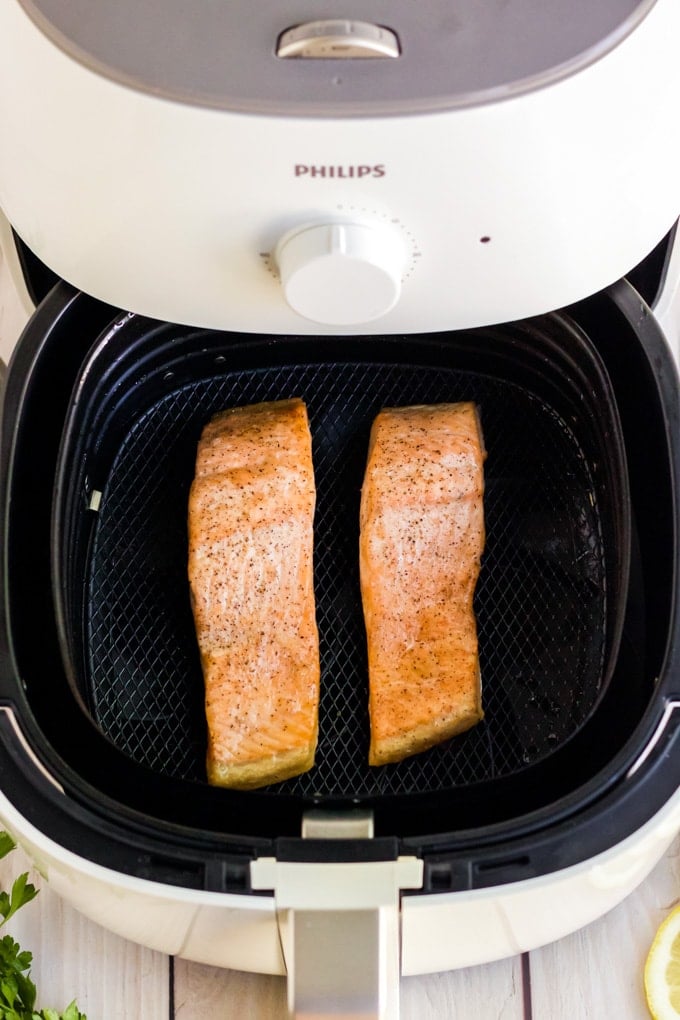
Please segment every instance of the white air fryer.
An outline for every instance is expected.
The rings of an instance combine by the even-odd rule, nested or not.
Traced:
[[[680,828],[680,622],[678,603],[680,427],[680,265],[679,4],[668,0],[431,2],[196,4],[183,0],[0,0],[0,160],[2,344],[13,351],[5,386],[0,453],[2,616],[0,627],[0,818],[63,897],[110,930],[164,952],[219,966],[287,976],[292,1015],[398,1017],[398,977],[471,965],[526,951],[575,930],[609,910],[643,880]],[[315,768],[303,776],[247,794],[206,784],[202,680],[186,581],[186,507],[198,436],[209,415],[223,407],[300,395],[309,407],[318,495],[315,529],[315,586],[322,667],[319,748]],[[476,400],[485,427],[487,544],[476,599],[485,718],[473,731],[396,765],[368,767],[367,675],[358,576],[358,502],[370,423],[383,405]]]

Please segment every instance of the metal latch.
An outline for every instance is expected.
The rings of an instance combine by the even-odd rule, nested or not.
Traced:
[[[276,53],[279,58],[338,59],[377,58],[396,58],[401,54],[398,36],[390,29],[371,23],[355,20],[326,19],[304,23],[290,28],[282,33],[278,41]]]
[[[288,1004],[290,1015],[298,1020],[338,1017],[372,1020],[397,1020],[399,1013],[400,941],[399,891],[423,887],[423,861],[415,857],[401,856],[391,860],[335,860],[331,849],[329,862],[262,858],[251,862],[251,888],[274,891],[281,943],[288,976]],[[337,813],[314,811],[303,818],[303,840],[367,841],[367,851],[373,836],[373,816],[368,812]]]

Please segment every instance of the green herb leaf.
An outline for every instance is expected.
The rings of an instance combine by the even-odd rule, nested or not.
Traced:
[[[15,848],[15,843],[6,831],[0,831],[0,860]]]
[[[9,935],[5,935],[0,941],[0,983],[7,973],[21,973],[29,969],[32,961],[32,953],[21,950],[17,942]]]
[[[80,1012],[74,999],[64,1012],[62,1020],[87,1020],[86,1014]]]
[[[6,922],[12,916],[23,906],[31,900],[37,895],[37,890],[32,884],[28,882],[28,873],[22,873],[14,882],[12,888],[11,897],[5,891],[0,891],[0,913],[4,919],[2,923]]]

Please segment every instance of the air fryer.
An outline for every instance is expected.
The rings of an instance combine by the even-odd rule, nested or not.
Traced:
[[[0,21],[1,94],[0,127],[20,155],[0,155],[0,199],[15,233],[5,244],[37,306],[15,348],[5,388],[0,456],[3,604],[0,632],[0,814],[66,898],[119,933],[202,962],[289,975],[290,1011],[397,1017],[397,976],[491,960],[556,938],[612,907],[650,869],[679,826],[678,501],[680,390],[667,330],[678,284],[678,143],[667,124],[680,88],[671,40],[680,23],[674,0],[578,5],[566,26],[557,5],[462,5],[457,21],[439,2],[417,11],[373,0],[355,22],[334,11],[299,12],[265,1],[247,16],[234,5],[192,14],[177,0],[161,15],[147,2],[135,14],[144,31],[130,35],[125,6],[63,9],[48,0],[2,0]],[[186,514],[198,438],[211,414],[225,407],[301,396],[309,408],[318,499],[314,527],[315,583],[321,659],[320,739],[313,770],[251,793],[210,787],[206,781],[202,677],[188,593]],[[487,447],[484,503],[487,539],[475,601],[485,717],[473,730],[393,766],[368,767],[367,654],[358,578],[358,509],[370,424],[381,407],[461,400],[478,403]],[[348,989],[343,944],[374,960],[356,987]],[[40,68],[54,101],[47,105],[28,87],[27,68]],[[234,59],[207,60],[218,31]]]

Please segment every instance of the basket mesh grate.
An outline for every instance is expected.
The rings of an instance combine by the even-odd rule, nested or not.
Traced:
[[[169,775],[203,781],[205,748],[202,679],[188,596],[186,514],[198,435],[209,415],[228,406],[298,396],[307,402],[312,429],[317,495],[315,531],[315,582],[322,668],[319,742],[316,765],[308,774],[270,788],[283,793],[342,797],[432,791],[511,774],[547,755],[570,737],[589,714],[601,685],[605,640],[605,575],[602,538],[590,468],[571,429],[549,407],[513,383],[439,367],[366,363],[321,364],[223,372],[181,387],[161,398],[130,426],[105,483],[89,563],[86,621],[88,686],[93,713],[101,729],[132,759]],[[384,406],[470,399],[479,402],[487,451],[485,509],[487,542],[476,599],[485,720],[470,732],[396,765],[369,769],[366,653],[358,574],[358,510],[369,432],[374,415]]]

